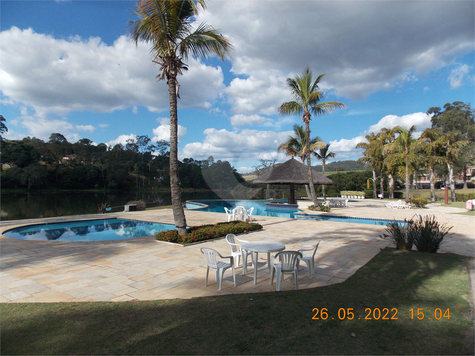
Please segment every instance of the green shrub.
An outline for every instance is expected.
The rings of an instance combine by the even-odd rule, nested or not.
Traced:
[[[411,224],[416,232],[414,235],[414,244],[419,252],[423,252],[436,253],[440,245],[444,238],[449,232],[453,227],[447,227],[446,224],[440,225],[436,220],[434,215],[431,216],[426,216],[423,218],[419,215],[419,219],[415,221]]]
[[[427,204],[427,199],[421,198],[411,198],[410,201],[411,204],[415,206],[420,208],[424,208]]]
[[[404,220],[402,224],[397,221],[392,221],[386,226],[386,230],[387,234],[382,235],[381,238],[389,238],[398,250],[411,250],[413,245],[414,236],[412,228],[411,230],[411,225],[408,221]]]
[[[319,203],[318,207],[315,207],[315,205],[311,205],[307,208],[310,210],[315,211],[330,212],[331,210],[332,209],[328,206],[322,205],[319,201]]]
[[[424,217],[420,216],[414,220],[405,221],[401,224],[397,221],[392,221],[387,225],[386,230],[387,234],[383,234],[380,238],[388,238],[393,242],[397,249],[406,250],[411,250],[414,244],[419,252],[423,252],[436,253],[439,248],[441,243],[452,227],[447,227],[446,224],[441,225],[435,220],[435,216],[426,216]]]
[[[373,197],[373,193],[374,193],[372,189],[370,190],[366,190],[364,191],[365,195],[365,198],[372,199]]]
[[[464,194],[456,193],[456,201],[461,202],[467,202],[465,201],[470,200],[475,199],[475,193]]]
[[[404,193],[402,192],[401,192],[397,191],[399,192],[394,192],[394,199],[403,199],[403,197]]]
[[[156,238],[158,240],[184,244],[217,238],[225,236],[230,233],[237,234],[250,231],[254,231],[262,229],[262,224],[237,221],[230,222],[218,223],[214,225],[204,225],[191,227],[187,229],[188,234],[184,236],[180,236],[177,230],[170,230],[157,233]]]

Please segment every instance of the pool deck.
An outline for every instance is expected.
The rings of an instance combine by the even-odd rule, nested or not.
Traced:
[[[224,238],[184,247],[155,240],[153,236],[125,240],[89,242],[28,241],[7,238],[2,235],[0,239],[1,248],[0,271],[0,302],[62,302],[151,300],[175,298],[186,298],[244,293],[275,292],[275,284],[270,286],[270,276],[264,262],[265,254],[259,254],[257,286],[253,284],[253,272],[250,266],[246,276],[241,275],[241,267],[236,269],[237,287],[233,287],[231,271],[226,271],[221,292],[217,292],[217,286],[211,273],[208,287],[204,286],[206,267],[204,258],[200,251],[200,247],[211,247],[226,255],[230,255],[230,248]],[[317,271],[311,280],[308,276],[306,265],[302,264],[299,276],[299,289],[320,287],[343,282],[391,243],[380,238],[384,230],[383,226],[323,221],[315,221],[256,216],[255,220],[265,228],[239,237],[250,241],[265,240],[280,242],[286,245],[287,250],[296,250],[302,245],[321,241],[317,254]],[[362,200],[349,203],[349,208],[332,209],[330,215],[348,216],[365,218],[398,219],[410,218],[416,213],[423,215],[436,215],[439,222],[454,226],[451,236],[443,242],[439,253],[452,253],[475,258],[475,218],[455,213],[466,210],[431,205],[426,209],[405,210],[385,208],[380,200]],[[15,221],[1,221],[0,234],[7,229],[25,224],[109,217],[117,217],[166,223],[173,223],[172,209],[130,212]],[[225,214],[186,210],[187,225],[197,225],[225,221]],[[286,277],[281,286],[283,291],[295,288],[290,277]],[[309,202],[300,201],[301,207],[305,207]]]

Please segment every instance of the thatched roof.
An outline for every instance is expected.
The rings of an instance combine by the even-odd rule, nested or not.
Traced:
[[[253,183],[260,184],[264,183],[265,184],[308,184],[308,167],[305,165],[292,158],[279,166],[267,172],[253,181]],[[313,177],[313,183],[317,185],[333,185],[333,181],[319,173],[313,170],[312,169]]]

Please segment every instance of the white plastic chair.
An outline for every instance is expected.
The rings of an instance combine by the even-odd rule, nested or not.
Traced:
[[[252,207],[246,212],[247,214],[245,222],[246,221],[251,222],[252,220],[252,213],[254,209],[254,207]]]
[[[240,244],[236,243],[236,240],[242,243],[248,242],[250,242],[246,240],[242,240],[238,238],[233,234],[227,234],[226,239],[231,248],[231,252],[234,259],[235,265],[235,267],[238,267],[239,265],[240,260],[242,259],[242,263],[246,263],[247,265],[247,258],[248,254],[246,250],[242,250]]]
[[[302,253],[302,257],[298,260],[305,262],[307,265],[309,272],[309,278],[313,278],[312,277],[315,271],[315,255],[319,245],[320,241],[315,245],[303,245],[301,249],[297,250]],[[305,254],[305,252],[310,252],[310,254]]]
[[[246,217],[247,217],[247,213],[246,209],[242,206],[237,206],[234,210],[234,220],[245,221]]]
[[[228,208],[224,207],[226,213],[227,221],[227,222],[234,221],[235,219],[235,217],[234,210],[229,210]]]
[[[298,290],[298,276],[299,258],[303,256],[300,252],[296,251],[283,251],[278,253],[274,256],[272,256],[271,263],[272,268],[271,273],[271,285],[273,284],[274,274],[276,278],[276,291],[280,291],[280,284],[283,277],[285,273],[289,273],[294,275],[294,278],[296,290]],[[278,258],[279,262],[274,261]]]
[[[233,276],[234,286],[236,286],[235,270],[234,265],[234,258],[231,256],[223,256],[217,251],[213,249],[209,248],[201,248],[201,251],[205,256],[207,263],[207,270],[206,274],[205,287],[207,287],[208,281],[209,269],[213,270],[215,273],[215,278],[217,281],[218,287],[218,291],[222,290],[221,289],[222,283],[224,273],[227,269],[232,268]],[[218,256],[223,259],[230,259],[230,263],[227,263],[217,260]]]

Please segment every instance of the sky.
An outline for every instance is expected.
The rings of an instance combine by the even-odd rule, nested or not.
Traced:
[[[308,66],[315,77],[325,72],[319,88],[325,93],[325,101],[340,101],[348,107],[320,116],[311,116],[311,135],[331,144],[330,150],[336,153],[335,161],[360,158],[363,152],[355,147],[367,134],[398,125],[405,127],[416,125],[419,132],[430,126],[429,108],[459,101],[473,104],[475,93],[474,57],[475,51],[474,1],[438,0],[409,1],[375,0],[368,1],[260,0],[207,0],[208,8],[197,16],[196,25],[204,22],[217,28],[234,46],[232,57],[223,62],[218,58],[188,58],[189,70],[179,77],[181,98],[178,103],[179,158],[227,160],[241,173],[252,172],[262,159],[283,162],[290,159],[276,149],[290,137],[294,124],[303,125],[300,116],[279,116],[278,106],[293,99],[285,80],[301,73]],[[61,133],[72,143],[86,137],[95,143],[118,144],[140,135],[148,135],[153,141],[169,140],[169,102],[166,82],[155,80],[160,68],[151,61],[150,46],[144,43],[134,44],[127,35],[127,22],[136,19],[130,11],[136,6],[134,1],[18,1],[0,0],[0,113],[5,117],[8,132],[2,136],[7,139],[21,139],[28,136],[47,141],[52,133]]]

